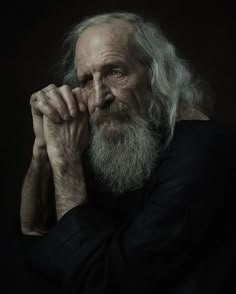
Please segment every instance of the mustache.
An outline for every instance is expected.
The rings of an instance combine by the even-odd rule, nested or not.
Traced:
[[[90,117],[90,124],[93,125],[98,125],[102,123],[107,120],[119,120],[117,121],[124,120],[128,120],[131,118],[132,114],[130,110],[127,105],[121,102],[114,102],[102,108],[97,108],[94,112]]]

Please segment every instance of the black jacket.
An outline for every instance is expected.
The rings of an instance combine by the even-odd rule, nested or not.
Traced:
[[[235,223],[233,200],[236,194],[231,188],[236,179],[234,154],[236,150],[231,137],[221,128],[211,121],[181,121],[176,124],[173,140],[167,149],[161,154],[159,162],[150,179],[142,189],[116,198],[104,191],[103,187],[88,179],[89,202],[68,212],[48,234],[42,238],[30,241],[30,248],[24,255],[24,277],[17,285],[21,284],[28,293],[36,293],[29,289],[36,287],[42,293],[43,289],[57,292],[86,294],[115,293],[127,294],[156,293],[164,294],[205,293],[227,293],[230,279],[235,262]],[[14,281],[13,274],[10,275]]]

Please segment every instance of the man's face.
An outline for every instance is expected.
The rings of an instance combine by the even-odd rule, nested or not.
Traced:
[[[128,24],[119,20],[115,20],[111,23],[88,28],[82,35],[77,43],[75,61],[76,59],[77,75],[81,89],[84,102],[87,104],[89,113],[94,124],[101,125],[107,124],[106,131],[113,130],[121,127],[123,123],[129,120],[129,113],[143,114],[146,111],[148,102],[147,95],[147,73],[145,68],[138,58],[138,53],[132,41],[133,28]]]
[[[153,134],[150,126],[150,122],[147,113],[151,95],[148,89],[148,75],[145,67],[139,60],[138,51],[135,47],[132,41],[133,30],[130,25],[122,21],[114,20],[112,23],[95,26],[87,29],[78,40],[76,48],[76,60],[77,74],[80,85],[83,100],[87,104],[90,117],[90,124],[91,128],[90,137],[90,144],[88,150],[88,161],[97,178],[101,179],[110,192],[121,194],[127,191],[133,190],[141,187],[147,178],[149,178],[151,171],[158,154],[158,140]]]

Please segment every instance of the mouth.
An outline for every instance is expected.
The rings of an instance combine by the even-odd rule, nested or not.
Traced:
[[[120,112],[115,112],[111,113],[99,114],[93,117],[91,117],[90,121],[91,125],[96,125],[94,126],[98,127],[102,125],[109,125],[113,127],[118,126],[122,124],[130,121],[130,117],[128,113]]]

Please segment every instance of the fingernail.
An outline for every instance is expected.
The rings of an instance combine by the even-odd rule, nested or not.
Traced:
[[[85,112],[87,109],[85,105],[81,103],[80,106],[80,111]]]
[[[72,117],[76,117],[77,116],[77,112],[73,110],[71,112],[70,110],[70,114]]]

